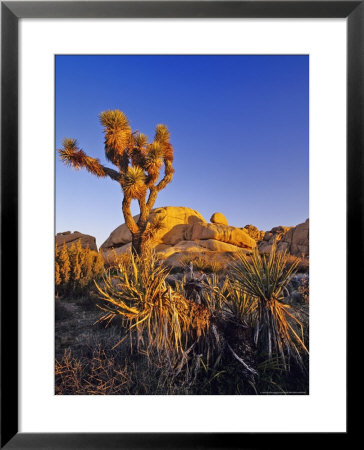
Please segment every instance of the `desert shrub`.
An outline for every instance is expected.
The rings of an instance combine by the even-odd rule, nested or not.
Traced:
[[[269,359],[279,356],[285,364],[292,355],[298,363],[302,363],[301,353],[308,353],[304,340],[302,323],[290,311],[290,306],[283,302],[283,291],[287,286],[297,270],[298,260],[287,267],[286,253],[276,251],[276,246],[273,247],[269,257],[262,255],[256,250],[249,261],[243,253],[238,254],[238,260],[232,265],[231,272],[243,291],[248,295],[252,302],[256,302],[256,309],[254,313],[254,341],[262,353],[266,353]]]
[[[235,382],[244,383],[256,374],[253,368],[250,347],[244,344],[244,331],[239,323],[224,319],[222,312],[224,305],[223,291],[228,294],[227,285],[228,281],[225,277],[220,278],[215,274],[205,276],[202,282],[203,294],[200,302],[191,301],[192,295],[188,278],[187,274],[180,280],[176,280],[174,289],[167,283],[168,269],[158,262],[154,254],[147,258],[131,257],[130,263],[126,266],[121,265],[118,274],[105,276],[97,286],[102,302],[99,306],[105,313],[99,320],[109,322],[120,316],[126,332],[120,341],[115,343],[115,347],[129,341],[131,353],[135,351],[137,355],[145,357],[149,365],[160,369],[159,377],[165,378],[168,392],[181,392],[183,385],[188,393],[223,393],[223,389],[218,388],[216,381],[225,373],[223,368],[226,364],[231,368],[238,366],[239,380],[234,378]],[[199,390],[201,382],[204,388]],[[231,392],[235,389],[231,386]]]
[[[99,345],[86,357],[82,355],[74,355],[70,349],[65,350],[64,354],[55,361],[55,395],[194,395],[223,394],[254,393],[250,386],[243,387],[241,377],[231,377],[235,369],[231,366],[222,367],[224,362],[221,358],[215,358],[209,355],[194,354],[187,364],[183,358],[175,371],[171,371],[170,362],[165,353],[162,353],[158,359],[144,354],[127,354],[120,358],[119,353]],[[240,386],[241,392],[236,390]]]
[[[110,270],[116,270],[118,269],[120,264],[122,265],[126,265],[130,262],[131,255],[130,251],[118,254],[116,253],[115,249],[112,249],[104,259],[105,259],[104,265],[105,269]]]
[[[193,302],[186,295],[190,271],[175,279],[173,291],[168,283],[168,271],[154,256],[142,260],[135,256],[120,266],[117,273],[108,273],[98,282],[99,304],[103,312],[101,318],[88,334],[83,334],[77,345],[70,343],[73,350],[72,355],[67,351],[64,356],[58,351],[56,366],[56,393],[61,394],[70,394],[215,395],[284,393],[308,392],[307,375],[292,363],[287,371],[287,351],[283,356],[273,348],[271,357],[267,357],[267,344],[263,338],[266,332],[261,325],[257,348],[253,340],[257,323],[260,319],[259,297],[250,294],[236,275],[204,274],[201,280],[201,305]],[[307,320],[307,305],[299,311],[288,311],[300,321]],[[254,254],[249,260],[249,265],[254,263]],[[293,326],[294,319],[285,318]],[[198,273],[192,280],[202,277]]]
[[[133,354],[128,350],[129,343],[125,340],[121,345],[122,349],[111,350],[110,346],[99,343],[91,348],[84,354],[76,354],[68,348],[55,360],[55,394],[60,395],[230,395],[281,393],[304,391],[308,392],[307,380],[299,372],[295,372],[293,377],[288,375],[284,366],[278,358],[261,362],[258,367],[259,375],[254,383],[250,382],[242,375],[241,366],[237,361],[227,358],[228,354],[205,352],[204,354],[190,351],[191,358],[187,361],[181,358],[181,363],[175,371],[171,370],[169,359],[162,353],[158,359],[142,353]]]
[[[169,271],[153,253],[143,258],[133,255],[121,262],[116,270],[110,270],[96,283],[102,315],[96,326],[97,333],[90,333],[88,345],[91,349],[72,357],[68,352],[56,362],[56,393],[113,394],[214,394],[240,394],[308,392],[307,379],[303,371],[297,372],[299,366],[290,362],[290,354],[302,363],[303,355],[307,350],[301,320],[308,317],[305,309],[298,314],[282,302],[283,290],[295,272],[295,266],[286,267],[284,255],[274,252],[267,258],[255,253],[249,257],[240,254],[228,274],[194,274],[190,271],[174,280],[174,289],[168,283]],[[200,288],[201,304],[194,303],[188,295],[190,281]],[[113,333],[109,335],[102,327],[111,323]]]
[[[104,271],[104,260],[101,252],[97,252],[89,249],[90,247],[82,248],[80,240],[76,245],[74,243],[69,247],[64,243],[60,250],[56,248],[55,255],[55,275],[56,295],[67,295],[71,294],[75,296],[81,295],[88,291],[93,285],[93,281],[101,276]]]
[[[141,257],[132,255],[127,263],[120,263],[117,274],[112,275],[109,271],[99,283],[95,283],[103,303],[98,306],[105,312],[100,321],[110,321],[117,317],[121,317],[124,325],[130,332],[136,335],[138,348],[145,352],[163,351],[169,354],[183,353],[194,339],[198,339],[208,328],[210,316],[208,309],[188,300],[170,287],[166,281],[169,272],[167,268],[159,263],[155,253],[151,252],[148,256]]]

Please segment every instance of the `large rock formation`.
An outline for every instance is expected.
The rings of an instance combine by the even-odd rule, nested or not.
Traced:
[[[225,217],[220,213],[213,214],[211,218],[216,223],[207,223],[200,213],[187,207],[162,207],[152,210],[150,221],[159,219],[162,227],[155,237],[154,242],[155,249],[161,258],[165,259],[174,264],[180,259],[187,255],[196,254],[201,254],[219,259],[238,251],[251,252],[257,245],[260,253],[267,253],[271,251],[273,243],[276,242],[278,251],[286,250],[290,253],[297,256],[308,255],[309,250],[308,241],[308,221],[295,227],[276,227],[267,232],[261,231],[252,225],[247,225],[243,228],[229,226]],[[111,259],[116,256],[131,250],[131,234],[126,225],[122,224],[111,233],[109,237],[101,246],[106,258]],[[223,221],[220,215],[225,219],[226,224],[218,223]],[[138,220],[138,215],[133,219]]]
[[[256,245],[256,241],[249,236],[247,232],[242,229],[230,226],[220,224],[196,223],[186,231],[186,238],[193,240],[207,240],[212,239],[237,246],[243,248],[254,248]]]
[[[309,256],[309,218],[305,222],[293,227],[285,227],[281,226],[275,227],[265,233],[263,240],[258,243],[258,248],[261,253],[269,253],[271,250],[274,243],[276,243],[278,251],[286,251],[291,254],[298,257]]]
[[[161,257],[168,258],[177,253],[182,257],[187,254],[194,253],[214,254],[229,253],[241,250],[250,250],[256,246],[255,240],[250,237],[246,231],[238,228],[222,224],[212,223],[206,223],[205,219],[196,211],[186,207],[163,207],[152,210],[150,221],[159,219],[162,225],[162,229],[157,234],[154,240],[155,249]],[[124,223],[114,230],[106,241],[102,244],[101,248],[104,252],[105,258],[113,258],[111,256],[120,254],[130,250],[131,246],[131,234],[126,225]],[[135,216],[136,221],[139,216]]]
[[[76,244],[78,240],[81,242],[81,246],[86,249],[87,245],[91,250],[98,251],[97,249],[96,240],[93,236],[80,233],[80,232],[76,231],[72,233],[69,231],[57,233],[55,240],[57,248],[63,246],[63,243],[66,243],[67,247],[69,247],[73,244]]]
[[[155,237],[156,244],[162,244],[174,245],[185,239],[185,235],[187,228],[197,222],[204,223],[207,221],[196,211],[186,207],[163,207],[152,210],[149,221],[160,220],[162,228]],[[131,242],[132,236],[126,224],[122,224],[111,233],[109,237],[100,247],[104,250],[119,247]],[[133,217],[137,221],[140,215],[137,215]]]

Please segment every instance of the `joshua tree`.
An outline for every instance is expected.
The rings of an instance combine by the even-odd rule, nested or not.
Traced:
[[[132,132],[129,122],[124,113],[118,110],[103,111],[99,116],[100,121],[104,128],[105,140],[105,154],[107,159],[117,167],[118,171],[101,165],[98,159],[87,156],[83,150],[79,148],[76,140],[67,138],[62,141],[63,149],[57,149],[64,163],[76,169],[84,168],[98,177],[109,177],[120,184],[123,192],[122,209],[125,221],[132,235],[132,250],[139,255],[145,251],[150,239],[161,225],[158,221],[150,222],[148,219],[158,194],[172,179],[174,171],[172,164],[173,160],[173,148],[170,142],[170,133],[165,125],[157,125],[153,142],[149,143],[147,136],[137,131]],[[135,221],[131,213],[130,206],[133,199],[138,200],[140,211],[139,219]],[[164,177],[159,181],[160,171],[164,163]]]

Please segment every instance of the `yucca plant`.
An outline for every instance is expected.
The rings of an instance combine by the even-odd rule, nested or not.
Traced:
[[[239,253],[234,263],[231,267],[231,273],[241,288],[249,297],[252,302],[256,303],[255,317],[254,342],[262,351],[267,353],[269,360],[273,357],[280,356],[284,362],[288,363],[289,357],[293,356],[298,362],[302,362],[302,353],[309,353],[304,342],[302,324],[290,311],[290,306],[284,302],[283,292],[296,272],[299,261],[293,262],[287,267],[286,252],[278,252],[274,245],[269,256],[261,255],[256,249],[249,260],[243,253]]]
[[[226,286],[227,293],[224,298],[224,304],[227,315],[231,320],[235,320],[247,327],[254,327],[254,319],[257,309],[257,299],[248,294],[242,287],[238,280],[234,279],[234,280],[227,279]]]
[[[102,165],[98,159],[88,156],[78,145],[75,139],[65,138],[62,142],[62,148],[58,150],[61,159],[65,164],[77,169],[83,168],[98,177],[108,177],[120,184],[123,192],[122,209],[125,221],[132,235],[132,249],[135,254],[140,255],[147,250],[154,232],[158,231],[158,226],[149,222],[150,213],[155,203],[158,193],[172,181],[174,170],[172,165],[173,161],[173,148],[170,142],[170,134],[167,126],[160,124],[156,126],[154,140],[150,143],[144,134],[132,131],[129,121],[125,114],[118,110],[103,111],[99,116],[100,122],[104,128],[105,142],[105,154],[107,159],[116,166],[117,170],[112,169]],[[138,200],[140,213],[137,223],[133,218],[130,207],[132,199]],[[160,179],[160,170],[164,164],[164,176]]]
[[[166,281],[169,271],[158,262],[154,252],[149,252],[147,259],[131,254],[129,260],[120,264],[117,273],[113,276],[109,273],[105,275],[101,283],[95,283],[103,303],[99,307],[106,313],[99,319],[103,321],[112,321],[116,316],[120,317],[128,331],[136,336],[139,349],[144,352],[166,352],[170,354],[183,354],[189,345],[201,336],[209,328],[210,314],[207,308],[188,300],[181,294],[171,289]]]

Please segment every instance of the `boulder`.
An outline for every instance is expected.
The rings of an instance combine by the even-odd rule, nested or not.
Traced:
[[[305,222],[293,227],[288,227],[280,226],[272,228],[270,231],[265,233],[263,240],[258,243],[259,252],[264,253],[269,253],[271,250],[274,243],[277,245],[277,251],[286,251],[290,254],[298,257],[309,256],[309,218]]]
[[[177,262],[182,258],[196,254],[196,256],[203,255],[204,257],[211,258],[218,261],[221,256],[223,260],[228,256],[239,251],[246,252],[246,249],[215,240],[212,239],[208,240],[186,241],[181,241],[177,244],[173,246],[159,245],[156,248],[159,258],[168,259],[168,264],[173,264]]]
[[[279,241],[281,242],[278,242],[277,247],[278,252],[285,252],[285,251],[289,252],[290,248],[289,243],[283,241]]]
[[[206,222],[202,215],[196,211],[186,207],[162,207],[152,210],[149,221],[159,220],[161,222],[162,228],[155,237],[155,243],[173,245],[185,239],[185,235],[187,228],[195,223],[206,223]],[[126,224],[122,224],[111,233],[109,237],[101,246],[102,249],[112,248],[118,247],[130,242],[132,238],[131,234]],[[139,215],[134,216],[134,220],[138,221]]]
[[[174,252],[203,252],[204,248],[197,242],[193,241],[182,241],[180,242],[174,246],[172,248]]]
[[[254,239],[257,242],[261,241],[265,235],[266,234],[265,231],[262,231],[260,230],[256,227],[254,225],[248,224],[249,225],[245,225],[242,229],[248,233],[250,237]]]
[[[306,257],[309,253],[309,218],[305,222],[296,226],[293,232],[292,239],[291,248],[290,250],[293,255],[300,256],[304,255]]]
[[[249,236],[247,232],[241,229],[235,227],[218,224],[200,223],[194,223],[187,231],[186,238],[190,240],[204,240],[213,239],[240,247],[245,248],[254,248],[256,245],[256,241]]]
[[[100,248],[104,250],[110,248],[114,248],[122,246],[132,241],[132,236],[130,231],[125,223],[115,229],[110,235],[106,241],[102,244]],[[134,220],[138,220],[139,216],[140,215],[136,215],[135,217],[134,215]]]
[[[209,258],[224,261],[228,258],[233,257],[235,252],[242,251],[249,254],[257,245],[260,253],[269,253],[276,242],[278,251],[286,251],[296,256],[308,255],[309,250],[308,241],[308,221],[295,227],[277,226],[266,232],[260,230],[252,225],[246,225],[243,229],[227,225],[226,218],[220,213],[214,213],[210,219],[212,223],[207,223],[200,213],[187,207],[162,207],[152,210],[150,221],[158,220],[162,226],[155,237],[154,242],[154,247],[159,256],[171,264],[177,263],[181,258],[190,254],[203,255]],[[101,247],[106,257],[116,254],[111,252],[114,248],[117,255],[130,251],[131,247],[131,234],[126,225],[122,224],[113,231]],[[133,218],[138,221],[139,214]],[[225,220],[226,224],[217,223]]]
[[[260,253],[270,253],[272,249],[273,244],[270,244],[270,243],[266,241],[262,241],[258,246],[258,249]]]
[[[283,226],[279,226],[272,228],[271,231],[273,234],[282,234],[287,232],[291,227]]]
[[[73,232],[68,231],[66,232],[61,232],[56,234],[55,241],[57,248],[61,247],[65,242],[68,248],[73,244],[75,244],[79,241],[81,242],[81,246],[86,249],[87,245],[91,250],[98,251],[96,243],[96,238],[90,235],[83,234],[77,231]]]
[[[159,244],[155,246],[155,250],[158,254],[158,252],[162,252],[172,247],[171,245],[165,244]]]
[[[269,242],[272,237],[273,237],[273,233],[269,232],[265,232],[263,240]]]
[[[211,251],[224,252],[236,252],[242,250],[241,247],[240,247],[230,244],[213,239],[210,239],[206,240],[199,240],[195,242],[200,245],[203,248],[207,249]]]
[[[156,218],[161,221],[163,227],[156,237],[156,242],[170,245],[174,245],[181,241],[185,240],[186,229],[196,223],[207,223],[199,212],[186,207],[162,207],[154,210],[151,220]]]
[[[181,241],[172,247],[172,245],[162,248],[159,246],[155,247],[159,257],[166,259],[175,254],[177,254],[182,257],[189,253],[195,253],[199,254],[207,250],[194,241]],[[156,249],[159,248],[159,250]]]
[[[294,226],[284,233],[284,234],[282,238],[282,241],[287,242],[291,247],[292,242],[293,232],[294,234],[295,228]]]
[[[210,221],[210,222],[216,224],[220,224],[228,226],[229,225],[227,220],[225,216],[221,213],[220,212],[216,212],[211,216]]]

